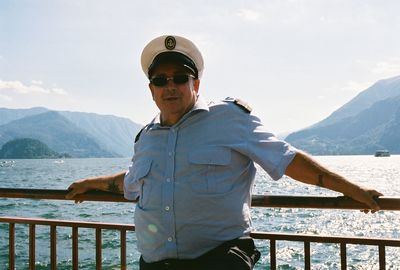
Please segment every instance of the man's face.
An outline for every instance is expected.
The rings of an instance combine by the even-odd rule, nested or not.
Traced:
[[[170,126],[178,122],[184,114],[188,112],[194,105],[197,97],[200,81],[192,78],[194,77],[189,77],[188,81],[184,83],[176,83],[170,78],[164,86],[157,86],[153,83],[149,84],[153,99],[155,102],[161,113],[162,124]],[[171,63],[169,64],[161,64],[156,67],[153,72],[151,78],[160,77],[171,78],[177,75],[191,75],[187,69],[178,64]]]

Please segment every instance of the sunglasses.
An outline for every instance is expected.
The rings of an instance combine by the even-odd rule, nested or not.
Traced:
[[[164,86],[168,84],[168,81],[172,80],[174,84],[184,84],[188,82],[189,81],[189,77],[196,78],[192,75],[188,74],[183,74],[181,75],[175,75],[171,77],[160,76],[154,77],[150,79],[150,83],[158,87],[160,87]]]

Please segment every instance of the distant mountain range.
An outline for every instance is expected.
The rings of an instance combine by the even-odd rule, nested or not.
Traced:
[[[373,154],[377,150],[382,149],[386,149],[395,154],[400,154],[400,76],[381,80],[362,92],[333,113],[328,117],[312,126],[291,134],[285,138],[291,144],[312,154],[321,155],[360,154]]]
[[[102,115],[91,113],[60,111],[54,111],[43,108],[19,109],[12,109],[0,108],[0,147],[10,141],[19,138],[29,138],[38,140],[45,144],[51,149],[60,153],[66,153],[73,157],[127,157],[133,155],[133,145],[134,137],[140,129],[141,125],[135,123],[128,119],[109,115]]]
[[[374,154],[376,150],[387,149],[393,154],[400,154],[400,76],[381,80],[362,92],[325,119],[305,129],[290,134],[284,139],[293,145],[310,153],[316,155]],[[57,153],[64,153],[74,157],[127,157],[133,154],[134,137],[142,127],[128,119],[109,115],[102,115],[91,113],[60,111],[54,111],[39,107],[28,109],[12,109],[0,108],[0,148],[5,144],[15,139],[28,138],[38,140]]]

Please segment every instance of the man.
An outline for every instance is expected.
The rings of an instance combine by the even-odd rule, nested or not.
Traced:
[[[301,182],[316,185],[340,192],[365,204],[367,209],[380,210],[373,198],[382,194],[374,190],[361,187],[330,171],[284,141],[280,141],[267,131],[257,117],[251,115],[249,106],[238,100],[229,98],[223,101],[207,104],[199,95],[200,80],[204,65],[201,53],[191,41],[179,36],[161,36],[151,41],[143,50],[141,60],[143,71],[150,80],[149,87],[154,101],[161,113],[137,135],[135,145],[135,153],[128,171],[109,176],[84,179],[71,184],[68,199],[76,195],[94,189],[123,193],[127,199],[136,200],[135,221],[141,269],[251,269],[260,257],[249,234],[251,230],[250,208],[252,187],[256,171],[254,162],[258,163],[273,179],[280,179],[284,174]]]

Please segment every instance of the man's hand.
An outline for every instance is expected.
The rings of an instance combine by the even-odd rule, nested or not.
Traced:
[[[82,194],[90,190],[100,190],[114,193],[123,194],[123,183],[125,172],[121,172],[113,175],[107,176],[103,176],[91,178],[87,178],[79,180],[71,184],[68,189],[69,191],[65,198],[68,199],[73,199],[77,195]],[[79,203],[83,200],[75,200],[75,203]]]
[[[366,213],[372,212],[370,213],[375,213],[375,212],[380,210],[380,208],[375,199],[379,197],[379,196],[383,196],[383,194],[373,189],[371,189],[360,187],[360,191],[353,194],[351,196],[353,199],[365,204],[365,205],[369,206],[369,209],[360,210],[363,212]]]
[[[68,188],[69,192],[66,196],[65,195],[66,199],[71,199],[75,197],[76,195],[85,193],[87,191],[93,189],[86,183],[92,179],[82,179],[72,183]],[[75,200],[75,203],[79,203],[83,202],[83,200]]]

